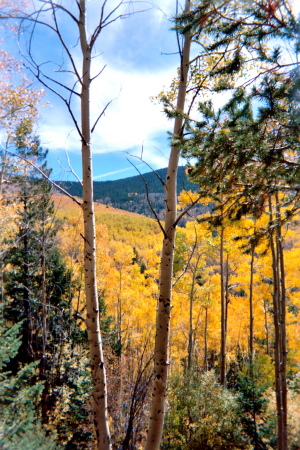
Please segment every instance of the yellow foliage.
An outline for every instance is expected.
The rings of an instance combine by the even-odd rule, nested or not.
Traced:
[[[150,350],[155,334],[155,321],[161,246],[160,230],[154,220],[105,208],[101,205],[96,205],[98,277],[98,287],[104,294],[108,312],[114,319],[125,352],[136,351],[147,342]],[[179,259],[178,270],[174,275],[173,306],[171,313],[170,353],[172,362],[171,371],[177,371],[186,359],[188,351],[188,336],[191,323],[195,346],[194,358],[201,367],[204,363],[206,342],[208,355],[220,353],[220,319],[221,315],[220,298],[220,229],[211,230],[205,222],[188,221],[185,228],[179,229],[176,244]],[[258,220],[246,218],[234,223],[226,222],[224,232],[224,258],[228,268],[228,280],[227,363],[236,358],[237,351],[247,357],[249,349],[249,327],[250,257],[242,248],[253,233],[264,229],[270,217],[263,214]],[[273,313],[272,259],[267,239],[263,239],[255,249],[253,283],[253,303],[255,351],[261,353],[268,351],[271,357],[274,336]],[[300,257],[300,244],[297,225],[291,225],[282,231],[286,248],[284,253],[286,272],[287,304],[287,330],[289,353],[289,362],[297,371],[300,361],[300,331],[299,322],[300,300],[300,270],[295,263]],[[61,247],[68,265],[78,277],[82,275],[82,240],[79,235],[82,224],[79,208],[68,199],[58,206],[57,216],[64,218],[59,237]],[[197,194],[183,191],[179,199],[183,208],[195,200]],[[192,324],[189,316],[192,305]]]

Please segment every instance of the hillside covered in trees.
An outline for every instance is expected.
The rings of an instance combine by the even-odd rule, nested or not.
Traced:
[[[94,201],[110,206],[154,218],[152,207],[160,219],[164,219],[165,204],[164,187],[164,181],[166,177],[167,169],[159,169],[157,171],[113,181],[94,181],[93,185],[94,193]],[[178,173],[177,193],[179,194],[182,190],[197,190],[197,185],[191,182],[187,177],[184,166],[180,166]],[[63,182],[58,181],[57,184],[65,189],[72,195],[82,198],[82,185],[78,182],[65,181]],[[193,209],[193,215],[208,211],[206,206],[196,205]]]
[[[6,51],[0,51],[0,114],[1,138],[0,206],[0,295],[0,449],[172,450],[296,450],[300,448],[300,144],[299,132],[300,114],[299,18],[295,13],[294,2],[266,0],[250,2],[185,0],[184,9],[172,20],[178,47],[178,70],[168,88],[163,88],[157,97],[167,117],[174,123],[167,169],[115,182],[93,183],[93,133],[109,109],[112,99],[106,100],[94,117],[92,85],[105,68],[94,68],[107,28],[116,30],[120,20],[131,17],[144,2],[103,1],[93,10],[94,1],[56,2],[45,0],[31,2],[0,1],[0,19],[12,36],[16,35],[30,74],[25,73],[24,62],[15,59]],[[76,132],[82,156],[82,184],[53,182],[46,152],[38,136],[38,116],[44,92],[31,81],[31,76],[63,103]],[[49,45],[41,52],[41,35]],[[178,165],[181,157],[186,159],[186,170]]]
[[[172,357],[165,437],[161,448],[176,448],[196,442],[210,442],[212,447],[245,448],[253,437],[262,442],[272,442],[276,435],[276,409],[274,401],[274,328],[273,323],[271,253],[266,241],[262,241],[253,258],[242,249],[250,229],[255,224],[250,218],[232,224],[228,222],[222,238],[221,228],[193,221],[178,230],[174,269],[174,291],[170,350]],[[33,242],[43,244],[37,233],[46,234],[47,257],[44,289],[40,265],[32,259],[39,254],[39,247],[30,243],[31,276],[23,274],[25,267],[16,250],[22,255],[27,245],[23,232],[12,225],[22,209],[23,195],[3,211],[7,246],[15,244],[6,255],[6,268],[4,274],[4,316],[22,327],[7,330],[3,347],[11,353],[9,364],[3,373],[13,372],[8,379],[12,390],[6,404],[11,406],[5,419],[0,417],[4,428],[3,443],[19,441],[22,445],[34,435],[37,448],[42,448],[44,432],[50,432],[53,440],[52,448],[81,448],[93,448],[94,431],[90,421],[89,376],[84,321],[82,240],[79,236],[82,224],[76,204],[62,195],[54,194],[51,212],[44,216],[40,206],[34,216],[30,213]],[[111,420],[113,441],[122,445],[126,436],[137,447],[144,441],[147,424],[147,409],[151,394],[150,383],[160,258],[160,230],[155,220],[96,204],[95,209],[96,227],[98,232],[97,251],[101,269],[98,274],[105,356],[108,360],[109,400],[108,409]],[[288,361],[290,442],[298,445],[300,416],[299,375],[300,348],[299,344],[300,274],[294,263],[299,257],[300,240],[298,224],[285,229],[284,250],[286,265],[286,288],[290,295],[286,319],[289,347]],[[227,302],[226,363],[226,389],[217,382],[220,376],[221,284],[220,248],[224,251],[226,274],[224,284]],[[28,419],[21,424],[20,434],[9,434],[11,420],[20,420],[22,410],[13,409],[18,402],[17,390],[29,400],[22,408]],[[256,365],[248,366],[250,312],[253,319],[253,350]],[[51,213],[52,217],[50,229],[45,233],[43,222]],[[38,200],[31,185],[26,198]],[[254,226],[263,226],[267,219],[265,215]],[[47,328],[47,341],[43,344],[43,327]],[[26,375],[18,373],[20,366],[27,370]],[[37,425],[35,417],[39,417],[43,425]],[[185,202],[186,194],[181,194],[180,201]],[[46,288],[45,305],[41,299]],[[248,301],[252,291],[252,307]],[[24,309],[28,301],[29,310]]]

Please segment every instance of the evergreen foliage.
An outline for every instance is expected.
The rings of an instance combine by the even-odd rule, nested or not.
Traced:
[[[21,343],[20,332],[21,323],[8,327],[3,323],[2,316],[3,311],[1,309],[0,324],[1,333],[0,336],[0,346],[1,350],[0,359],[0,447],[4,449],[13,450],[21,449],[30,450],[34,448],[44,450],[52,450],[61,448],[55,437],[48,434],[36,416],[36,406],[40,399],[43,388],[43,382],[36,382],[37,370],[38,361],[25,365],[15,374],[7,370],[7,365],[10,360],[16,356]]]
[[[192,138],[185,143],[183,155],[189,158],[197,158],[196,164],[191,167],[190,174],[191,179],[199,184],[203,196],[211,195],[216,197],[225,196],[227,214],[230,218],[239,219],[244,215],[249,214],[259,217],[264,210],[266,199],[275,192],[284,190],[285,195],[281,203],[289,207],[284,211],[287,219],[297,211],[298,188],[299,182],[299,142],[297,136],[297,129],[290,125],[290,116],[291,104],[288,99],[289,86],[279,77],[265,77],[259,85],[253,89],[252,93],[248,95],[244,89],[237,90],[231,100],[221,109],[214,112],[211,104],[201,103],[199,107],[202,117],[196,128],[190,127]],[[255,100],[259,106],[254,113],[252,104]]]
[[[32,166],[25,162],[22,168],[21,164],[19,173],[13,176],[12,180],[18,187],[14,200],[18,202],[17,233],[11,240],[6,242],[8,249],[4,256],[4,262],[7,267],[4,273],[4,284],[6,303],[4,310],[5,318],[13,323],[22,321],[22,343],[18,355],[19,361],[14,370],[16,370],[19,364],[28,363],[44,357],[42,349],[42,330],[44,326],[41,316],[47,314],[47,327],[54,340],[50,345],[55,345],[55,341],[64,337],[64,331],[58,327],[65,327],[71,319],[67,314],[67,307],[72,299],[70,284],[70,274],[63,264],[62,259],[57,249],[55,238],[58,228],[58,224],[54,217],[54,207],[51,199],[52,191],[51,185],[40,176]],[[22,135],[17,142],[19,153],[25,158],[42,168],[44,172],[49,174],[45,163],[46,153],[41,148],[37,138],[31,139],[28,147],[28,136],[25,134],[26,140]]]
[[[263,237],[267,236],[272,255],[273,285],[273,305],[275,337],[274,350],[278,433],[278,449],[283,450],[288,446],[286,362],[287,349],[286,332],[286,309],[287,295],[285,281],[285,265],[283,252],[281,228],[284,223],[289,222],[299,209],[299,130],[297,118],[298,114],[299,40],[299,25],[288,3],[274,1],[251,3],[235,2],[223,4],[217,1],[212,7],[207,1],[198,3],[190,17],[186,17],[182,26],[194,31],[200,50],[197,58],[200,66],[201,58],[213,58],[218,54],[223,56],[210,75],[213,79],[217,76],[222,79],[217,84],[217,91],[226,86],[229,76],[233,82],[239,76],[239,83],[233,83],[233,96],[226,106],[217,111],[213,111],[212,102],[199,103],[199,121],[187,123],[187,135],[181,141],[184,155],[191,159],[190,167],[191,181],[198,182],[201,195],[210,196],[215,200],[214,217],[210,220],[216,227],[224,222],[224,218],[239,220],[247,216],[260,219],[266,210],[269,214],[268,222],[248,236],[252,253]],[[245,429],[251,436],[256,448],[266,448],[255,426],[255,411],[251,420],[244,422]],[[277,43],[281,41],[294,47],[295,53],[287,56]],[[245,73],[254,67],[256,71],[252,78]],[[249,392],[254,393],[253,379]],[[244,378],[243,390],[247,391]],[[259,407],[253,400],[253,408]],[[252,83],[252,93],[248,88]]]
[[[4,256],[4,318],[20,329],[20,344],[7,363],[7,370],[11,371],[11,376],[15,377],[20,373],[31,373],[34,367],[31,384],[38,394],[32,405],[32,417],[40,417],[43,424],[50,426],[56,421],[55,414],[60,410],[63,417],[56,428],[60,438],[65,442],[72,441],[73,437],[78,443],[82,434],[89,439],[94,437],[86,424],[89,423],[88,402],[90,386],[89,371],[78,362],[74,348],[80,348],[83,333],[72,312],[72,305],[77,283],[72,274],[71,270],[67,269],[58,247],[57,233],[60,225],[56,218],[52,197],[52,186],[36,171],[35,166],[40,167],[47,175],[51,174],[45,163],[46,154],[40,146],[38,139],[29,135],[20,133],[17,143],[18,152],[27,162],[21,163],[19,171],[11,176],[11,181],[17,188],[14,198],[16,205],[16,234],[6,244],[7,250]],[[77,427],[79,419],[84,426],[83,430]]]
[[[267,449],[269,444],[273,447],[276,442],[274,438],[276,434],[275,429],[276,425],[275,416],[268,417],[267,411],[268,401],[268,391],[273,384],[273,379],[272,374],[273,370],[273,365],[267,355],[260,355],[255,358],[253,362],[246,364],[242,370],[237,375],[237,400],[239,407],[240,418],[243,429],[249,438],[254,450]]]
[[[166,174],[166,169],[160,169],[155,172],[150,172],[145,174],[113,181],[94,182],[94,200],[103,204],[152,217],[154,217],[148,202],[146,191],[147,188],[149,200],[160,218],[163,218],[164,206],[164,186],[162,180],[165,180]],[[197,189],[196,185],[188,180],[185,171],[185,167],[180,167],[179,171],[177,188],[179,193],[182,189],[193,190]],[[60,181],[58,183],[72,195],[82,197],[82,188],[80,182]]]
[[[113,316],[108,314],[107,310],[107,306],[105,300],[105,292],[99,292],[99,304],[100,324],[102,332],[104,349],[109,351],[108,353],[112,352],[113,356],[120,357],[122,352],[122,343],[118,336],[116,328],[114,325],[114,320]]]
[[[178,232],[173,270],[176,286],[173,292],[171,351],[174,374],[186,362],[186,348],[194,364],[171,380],[163,449],[185,450],[299,448],[299,382],[299,310],[299,251],[298,238],[289,236],[288,224],[299,210],[300,175],[299,142],[299,26],[286,2],[268,0],[260,3],[204,1],[193,3],[193,12],[177,17],[174,28],[181,33],[192,33],[202,50],[192,63],[189,91],[191,106],[182,137],[174,136],[173,143],[191,163],[188,169],[191,182],[187,180],[184,168],[180,168],[178,190],[199,190],[208,205],[213,206],[213,216],[205,217]],[[96,439],[92,427],[91,388],[81,284],[74,279],[83,272],[78,249],[84,243],[69,236],[68,218],[61,235],[66,242],[59,241],[50,185],[32,167],[37,164],[49,176],[45,161],[46,155],[27,120],[14,133],[17,152],[21,158],[18,167],[6,164],[5,169],[14,189],[15,235],[4,243],[4,310],[0,318],[0,447],[6,449],[59,449],[61,442],[68,450],[93,448]],[[145,442],[149,385],[151,378],[153,324],[157,300],[158,270],[161,247],[156,244],[160,228],[150,219],[112,214],[96,216],[98,257],[101,262],[98,277],[100,324],[108,370],[108,410],[115,448],[132,449]],[[95,199],[103,203],[145,214],[150,214],[145,189],[160,218],[164,207],[164,185],[154,173],[112,182],[94,182]],[[215,111],[212,100],[199,102],[197,120],[192,122],[193,108],[204,89],[219,92],[232,89],[232,98],[221,108]],[[230,391],[220,386],[213,372],[200,372],[218,366],[222,357],[231,363],[226,378]],[[178,85],[174,82],[170,94],[161,97],[169,117],[182,117],[183,113],[172,106]],[[224,351],[219,347],[220,301],[224,296],[226,305]],[[286,62],[278,42],[283,39],[295,49],[295,62]],[[282,416],[284,427],[278,422],[278,440],[275,429],[274,384],[277,395],[277,414]],[[80,183],[63,182],[72,195],[82,196]],[[289,409],[294,421],[289,422],[289,445],[286,438],[286,406],[289,393]],[[67,268],[61,252],[70,255],[68,247],[74,245],[73,263]],[[201,244],[195,236],[196,227],[202,225]],[[182,196],[182,206],[192,199],[193,192]],[[247,69],[254,79],[244,82]],[[70,221],[78,226],[78,211]],[[97,319],[98,307],[93,310],[93,324]],[[166,169],[156,171],[165,180]],[[288,393],[284,376],[289,374]],[[270,375],[275,366],[276,377]]]

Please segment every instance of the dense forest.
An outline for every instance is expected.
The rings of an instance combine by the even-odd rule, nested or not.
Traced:
[[[167,169],[115,182],[93,183],[91,135],[110,104],[110,100],[92,123],[90,85],[97,78],[92,71],[96,41],[101,42],[103,29],[133,14],[126,2],[102,1],[94,32],[87,25],[86,0],[77,0],[71,5],[45,0],[32,5],[1,0],[0,17],[8,32],[25,40],[26,62],[39,83],[62,100],[78,134],[82,153],[82,180],[77,183],[53,182],[45,151],[38,135],[38,117],[44,94],[25,73],[23,63],[1,50],[0,115],[1,132],[0,213],[1,326],[0,343],[0,448],[6,449],[189,450],[256,449],[298,450],[300,446],[300,193],[299,22],[289,1],[262,0],[257,2],[185,1],[184,10],[172,20],[178,43],[179,68],[172,83],[157,96],[166,114],[174,123]],[[55,35],[64,57],[55,65],[40,62],[40,44],[34,36],[39,28]],[[147,203],[148,210],[128,205],[136,195],[139,203]],[[66,34],[64,18],[73,24],[75,33]],[[186,167],[179,167],[179,157],[186,159]]]
[[[145,215],[154,218],[154,214],[151,208],[153,208],[160,219],[164,220],[165,205],[164,188],[164,180],[166,177],[167,169],[161,169],[136,176],[113,181],[104,181],[102,182],[94,181],[93,185],[94,201],[110,206],[132,212]],[[180,166],[178,172],[177,192],[178,194],[183,190],[197,191],[197,185],[191,182],[187,177],[184,167]],[[77,181],[63,181],[65,182],[58,181],[57,184],[62,187],[73,196],[82,197],[82,185]],[[193,208],[193,216],[207,211],[207,206],[196,204]]]

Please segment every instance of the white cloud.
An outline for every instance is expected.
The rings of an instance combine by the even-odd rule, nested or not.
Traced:
[[[295,14],[299,14],[300,12],[300,5],[299,0],[292,0],[292,8]]]
[[[171,46],[169,41],[176,43],[175,34],[169,31],[170,26],[169,17],[173,15],[174,0],[150,0],[144,3],[157,3],[158,8],[154,8],[147,13],[133,15],[130,19],[116,21],[104,30],[104,35],[100,34],[98,50],[100,55],[93,60],[93,74],[99,72],[107,62],[107,66],[99,78],[92,83],[91,114],[93,122],[109,101],[113,100],[100,120],[93,134],[92,143],[94,153],[105,153],[115,151],[129,151],[135,154],[139,154],[143,145],[145,154],[152,162],[164,160],[163,165],[167,164],[164,158],[155,147],[160,146],[160,137],[173,126],[167,119],[162,111],[162,106],[151,102],[150,97],[158,94],[164,86],[168,86],[176,72],[177,58],[160,55],[159,47],[165,45],[168,52]],[[49,97],[52,107],[44,107],[42,113],[42,122],[39,132],[43,145],[51,150],[65,149],[69,151],[80,152],[80,138],[65,106],[58,98]],[[89,0],[87,17],[92,21],[99,15],[99,0]],[[79,69],[81,65],[78,47],[72,47]],[[79,100],[73,107],[75,114],[79,119]],[[110,8],[117,2],[117,0],[110,0],[108,4]],[[50,51],[51,47],[45,41],[45,50]],[[142,1],[141,9],[145,6]],[[49,57],[45,54],[45,60]]]
[[[109,150],[124,150],[137,146],[141,146],[143,141],[151,139],[159,133],[167,129],[170,125],[168,121],[162,112],[162,107],[150,101],[150,97],[159,93],[162,89],[164,84],[169,84],[172,78],[173,70],[155,73],[143,72],[135,72],[108,68],[105,74],[99,78],[93,89],[93,95],[94,101],[92,105],[92,112],[95,118],[99,110],[101,110],[105,104],[113,98],[116,98],[108,108],[107,112],[104,117],[100,120],[99,125],[95,132],[94,141],[94,148],[96,152],[101,152]]]
[[[113,175],[125,172],[130,171],[134,168],[133,167],[129,167],[127,168],[121,169],[109,172],[107,172],[103,174],[99,175],[95,177],[94,176],[94,180],[102,178]],[[142,167],[144,166],[142,165],[138,165],[137,168]]]
[[[100,120],[93,134],[92,143],[94,153],[105,153],[115,151],[129,151],[134,154],[140,154],[142,147],[144,148],[144,156],[147,161],[156,162],[156,167],[161,161],[165,166],[166,160],[155,148],[160,145],[158,136],[172,128],[172,124],[166,117],[162,111],[162,106],[151,101],[150,97],[156,95],[162,90],[164,85],[168,86],[174,74],[174,68],[153,73],[146,71],[132,71],[129,66],[122,69],[111,67],[106,68],[99,78],[93,84],[91,99],[91,116],[94,122],[109,100],[113,100]],[[50,108],[44,108],[44,123],[40,130],[40,134],[43,144],[50,149],[60,149],[64,148],[69,151],[80,151],[80,139],[66,109],[57,104]],[[101,61],[97,63],[101,68]]]
[[[152,1],[154,8],[154,16],[155,14],[157,21],[161,21],[165,19],[170,19],[174,16],[175,12],[175,2],[172,0],[158,0],[156,1]]]

